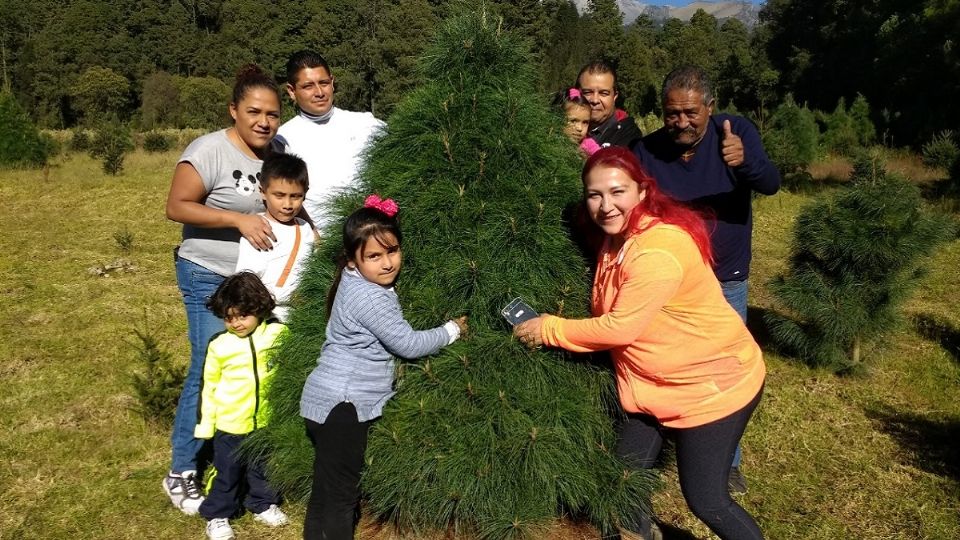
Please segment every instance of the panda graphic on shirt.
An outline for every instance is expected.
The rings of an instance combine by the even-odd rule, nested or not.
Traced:
[[[254,175],[248,174],[244,175],[242,171],[238,170],[234,170],[232,174],[235,181],[235,188],[238,194],[245,196],[257,195],[261,173],[259,171]]]

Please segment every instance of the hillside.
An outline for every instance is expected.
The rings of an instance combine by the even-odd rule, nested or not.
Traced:
[[[670,18],[676,18],[687,22],[697,10],[701,9],[717,18],[720,22],[730,18],[736,18],[751,28],[757,24],[760,6],[744,1],[724,1],[716,2],[700,1],[692,2],[682,7],[675,7],[645,3],[634,0],[618,0],[619,7],[624,16],[624,24],[631,24],[640,14],[645,14],[653,18],[655,22],[660,23]],[[586,10],[589,0],[573,0],[582,13]]]

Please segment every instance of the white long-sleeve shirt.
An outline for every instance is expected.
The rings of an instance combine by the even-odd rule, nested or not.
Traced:
[[[320,231],[332,221],[326,205],[338,191],[352,186],[363,163],[363,153],[370,141],[386,124],[369,113],[348,111],[334,107],[328,122],[318,123],[299,115],[284,123],[279,129],[277,139],[285,148],[286,153],[297,155],[307,163],[309,178],[309,185],[304,204],[305,209]]]

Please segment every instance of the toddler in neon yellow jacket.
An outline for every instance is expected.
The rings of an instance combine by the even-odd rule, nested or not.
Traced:
[[[224,319],[226,329],[210,341],[205,358],[199,410],[199,421],[195,429],[195,437],[205,439],[213,438],[214,452],[213,464],[218,473],[198,513],[208,520],[206,535],[212,539],[229,539],[234,537],[228,519],[238,511],[244,483],[248,486],[243,505],[254,514],[254,519],[274,527],[288,523],[287,517],[279,508],[279,496],[269,485],[265,477],[262,462],[258,460],[248,461],[238,456],[237,450],[246,435],[265,424],[269,413],[264,400],[266,385],[276,368],[274,353],[277,342],[287,331],[286,326],[269,318],[276,303],[257,275],[250,272],[242,272],[227,278],[209,300],[208,306],[213,313]]]
[[[219,332],[209,343],[204,365],[199,422],[195,429],[195,437],[206,439],[212,438],[217,430],[236,435],[245,435],[265,425],[267,414],[264,399],[265,384],[272,376],[275,368],[274,345],[280,337],[287,332],[287,326],[275,321],[263,320],[243,338],[230,331]]]

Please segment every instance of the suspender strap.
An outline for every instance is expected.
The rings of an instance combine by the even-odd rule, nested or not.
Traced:
[[[287,262],[276,284],[277,287],[283,287],[294,264],[297,256],[301,241],[301,228],[298,223],[295,227],[295,238],[294,245]]]

